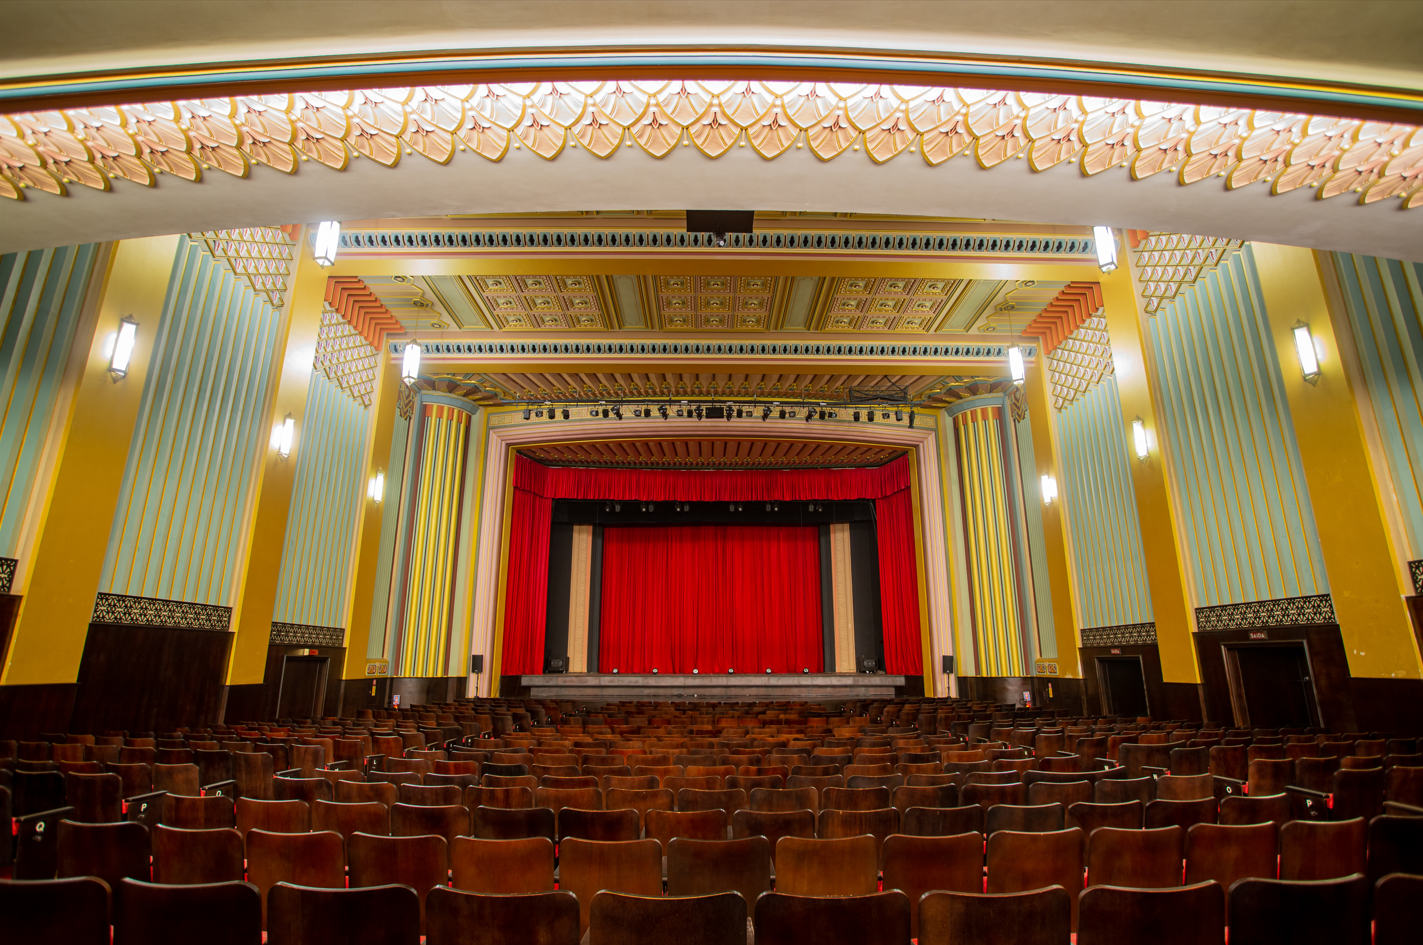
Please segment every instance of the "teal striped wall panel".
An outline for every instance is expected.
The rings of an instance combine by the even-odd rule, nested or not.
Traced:
[[[1340,284],[1356,348],[1409,545],[1405,552],[1410,560],[1423,559],[1423,402],[1423,289],[1423,264],[1334,252],[1330,255]]]
[[[1070,531],[1072,574],[1082,627],[1091,628],[1153,622],[1153,616],[1136,501],[1131,480],[1128,450],[1116,378],[1109,375],[1057,415],[1060,491]]]
[[[48,435],[60,400],[65,371],[75,339],[88,286],[99,251],[98,243],[0,256],[0,557],[18,556],[47,450]]]
[[[1172,483],[1177,496],[1197,607],[1327,593],[1329,587],[1278,363],[1266,321],[1252,252],[1248,244],[1148,320],[1155,371],[1163,406],[1158,434],[1165,439]]]
[[[365,499],[366,471],[365,447],[371,411],[318,371],[314,370],[295,448],[296,474],[283,548],[281,569],[273,618],[277,622],[344,628],[358,517]]]
[[[179,242],[164,308],[156,326],[140,324],[140,331],[156,330],[153,353],[109,541],[100,591],[231,607],[258,466],[271,440],[269,388],[279,342],[280,312],[198,244],[183,238]]]

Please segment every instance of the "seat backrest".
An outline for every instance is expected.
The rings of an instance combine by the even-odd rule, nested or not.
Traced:
[[[1065,810],[1059,802],[1036,805],[1019,805],[999,804],[988,808],[985,813],[985,833],[989,835],[999,830],[1007,830],[1031,832],[1050,832],[1064,829]]]
[[[124,877],[148,881],[151,877],[149,858],[150,850],[149,831],[143,824],[134,822],[98,823],[79,823],[65,819],[59,822],[57,844],[58,877],[95,876],[107,882],[111,889]]]
[[[1277,856],[1278,828],[1274,822],[1249,825],[1221,825],[1204,823],[1193,826],[1187,831],[1185,854],[1186,866],[1185,881],[1188,885],[1213,880],[1226,890],[1238,879],[1249,877],[1274,879],[1278,869]]]
[[[1128,829],[1105,827],[1095,829],[1089,837],[1087,862],[1089,886],[1108,885],[1138,888],[1160,888],[1181,885],[1184,832],[1178,825],[1155,829]]]
[[[1163,945],[1191,945],[1202,942],[1222,941],[1225,925],[1225,894],[1221,886],[1213,880],[1181,888],[1178,878],[1174,888],[1123,888],[1095,885],[1081,895],[1077,942],[1081,945],[1106,945],[1117,942],[1149,941]]]
[[[726,811],[730,817],[737,811],[747,808],[748,804],[746,790],[728,788],[716,791],[684,789],[677,792],[676,810],[705,810],[718,808]]]
[[[190,830],[158,824],[152,830],[150,839],[153,858],[152,877],[155,883],[175,885],[206,884],[243,881],[244,875],[243,836],[235,828],[219,828]]]
[[[545,837],[535,837],[506,840],[489,840],[460,836],[449,847],[449,855],[455,887],[473,892],[504,895],[542,892],[554,889],[555,848],[551,840]]]
[[[1064,823],[1066,828],[1077,827],[1084,831],[1084,838],[1089,836],[1093,830],[1100,827],[1139,828],[1143,826],[1144,806],[1138,799],[1120,803],[1078,803],[1068,807]]]
[[[452,785],[433,786],[409,784],[401,784],[397,786],[398,803],[419,806],[445,806],[462,804],[463,793],[460,787]]]
[[[445,837],[447,844],[452,843],[456,837],[470,835],[470,811],[461,804],[435,806],[398,803],[389,808],[389,835],[398,836],[435,835]]]
[[[628,808],[613,810],[584,810],[567,806],[557,813],[557,838],[560,842],[566,837],[570,837],[608,842],[634,840],[641,837],[641,818],[637,810]]]
[[[541,892],[523,895],[487,895],[464,891],[458,888],[440,887],[429,894],[426,905],[428,942],[432,945],[469,941],[469,929],[479,929],[479,942],[495,945],[535,942],[541,945],[577,945],[581,937],[579,901],[567,890]]]
[[[266,904],[269,890],[278,882],[288,882],[303,886],[330,888],[343,888],[346,880],[344,842],[342,835],[333,831],[322,831],[306,833],[278,833],[254,829],[247,834],[245,843],[249,881],[257,887]],[[264,905],[264,926],[267,912]]]
[[[311,807],[311,829],[317,831],[333,831],[345,838],[356,832],[380,835],[390,835],[391,809],[378,802],[331,802],[318,800]]]
[[[534,792],[534,801],[536,806],[549,808],[556,812],[565,807],[571,807],[587,810],[596,810],[605,808],[602,792],[595,788],[585,788],[569,789],[537,787]]]
[[[188,829],[200,829],[222,827],[232,827],[236,826],[234,801],[231,797],[219,796],[192,796],[168,794],[163,799],[161,822],[170,826]]]
[[[69,819],[79,822],[92,823],[105,823],[121,820],[123,813],[122,780],[117,774],[72,772],[65,775],[66,804],[75,808]]]
[[[1051,803],[1061,804],[1065,809],[1075,803],[1092,802],[1094,795],[1094,789],[1091,782],[1084,780],[1067,782],[1037,781],[1029,783],[1027,789],[1029,806]]]
[[[743,896],[748,908],[753,910],[757,897],[771,888],[771,844],[764,836],[755,836],[733,840],[696,838],[677,835],[664,844],[667,860],[667,892],[669,896],[705,895],[733,889]]]
[[[925,837],[896,834],[883,839],[881,856],[884,889],[901,889],[907,896],[911,906],[911,937],[918,937],[920,928],[920,898],[929,890],[950,890],[964,892],[980,892],[982,888],[983,866],[983,837],[977,833],[966,833],[955,836]]]
[[[448,845],[443,837],[431,835],[392,837],[355,833],[348,840],[348,878],[350,887],[370,887],[398,884],[412,888],[419,896],[422,933],[424,929],[424,903],[430,890],[447,882]]]
[[[1094,793],[1094,802],[1100,804],[1121,803],[1136,800],[1144,805],[1155,798],[1155,782],[1150,776],[1134,778],[1102,778],[1096,782]]]
[[[807,809],[818,812],[818,799],[816,789],[807,787],[778,789],[772,788],[756,788],[749,792],[749,809],[760,811],[786,811]]]
[[[491,808],[481,806],[471,810],[471,836],[482,839],[499,840],[543,837],[552,842],[556,839],[556,816],[554,812],[546,808],[512,809]]]
[[[254,885],[240,880],[194,884],[172,885],[123,879],[115,890],[113,944],[118,945],[143,945],[155,942],[202,942],[206,945],[244,945],[261,940],[261,897]],[[241,875],[239,842],[239,875]]]
[[[811,839],[784,835],[777,843],[775,861],[777,890],[782,893],[801,896],[853,896],[873,894],[877,889],[879,857],[879,844],[873,836],[855,836],[831,839]]]
[[[381,803],[388,808],[398,802],[400,785],[384,782],[337,781],[328,783],[333,789],[334,796],[316,799],[346,803]]]
[[[1254,758],[1248,762],[1248,793],[1252,796],[1257,796],[1282,793],[1292,781],[1295,761],[1287,758],[1274,759],[1268,758]]]
[[[657,840],[663,845],[664,855],[670,841],[674,838],[686,838],[700,840],[726,840],[730,818],[724,810],[716,808],[702,811],[672,811],[664,809],[649,809],[644,813],[645,834],[648,838]]]
[[[821,810],[817,820],[817,836],[828,839],[868,835],[875,837],[877,849],[889,835],[899,832],[900,812],[891,806],[868,811],[850,811],[831,809]]]
[[[770,845],[772,861],[776,858],[778,841],[783,837],[814,838],[817,816],[808,810],[781,812],[768,812],[741,810],[732,814],[732,836],[736,839],[758,836],[766,837]]]
[[[1364,875],[1354,874],[1334,879],[1311,881],[1243,879],[1234,884],[1229,893],[1229,940],[1232,945],[1262,945],[1279,942],[1327,942],[1333,945],[1370,945],[1369,884]]]
[[[635,896],[600,890],[594,897],[590,911],[590,945],[653,945],[666,941],[668,930],[676,928],[678,941],[690,945],[744,945],[747,931],[748,905],[741,895],[728,891],[690,897]]]
[[[1376,883],[1386,875],[1396,873],[1423,875],[1423,817],[1386,814],[1374,818],[1369,822],[1368,837],[1368,876],[1371,883]]]
[[[1419,925],[1419,903],[1423,903],[1423,875],[1410,875],[1402,873],[1394,873],[1385,876],[1376,883],[1374,895],[1374,945],[1413,945],[1417,937]]]
[[[1270,822],[1281,825],[1292,819],[1291,798],[1287,793],[1258,797],[1239,795],[1232,795],[1222,798],[1219,805],[1218,818],[1219,823],[1225,825],[1243,825]]]
[[[1280,829],[1280,879],[1292,881],[1327,880],[1367,871],[1366,856],[1367,825],[1362,817],[1339,821],[1319,821],[1295,820],[1287,823]]]
[[[989,836],[987,846],[987,893],[1021,892],[1059,884],[1072,895],[1074,903],[1073,920],[1075,928],[1076,917],[1075,901],[1083,886],[1083,843],[1081,831],[1075,827],[1061,831],[1045,833],[1001,831]]]
[[[1332,816],[1340,820],[1360,817],[1369,820],[1381,814],[1384,797],[1385,773],[1380,766],[1360,769],[1340,769],[1333,774],[1333,785]]]
[[[661,846],[656,840],[638,840],[619,842],[603,842],[570,838],[561,842],[559,854],[559,885],[577,896],[580,907],[580,935],[587,930],[591,900],[598,891],[607,890],[635,895],[658,896],[662,891],[661,864]]]
[[[108,884],[98,877],[85,876],[71,878],[25,881],[0,879],[0,911],[8,942],[61,942],[72,945],[110,945],[109,919],[110,891]]]
[[[465,788],[465,806],[472,809],[481,806],[509,809],[525,809],[534,807],[534,790],[527,787],[487,787],[482,785]]]
[[[757,902],[755,910],[756,942],[760,945],[797,945],[812,942],[822,945],[901,945],[909,940],[911,921],[908,897],[897,889],[873,894],[827,899],[785,894],[780,892],[764,894]]]
[[[831,787],[821,790],[819,794],[820,807],[822,811],[829,809],[866,811],[890,807],[890,788],[881,786],[860,788],[843,788]]]
[[[1155,798],[1169,800],[1191,800],[1214,797],[1213,776],[1208,773],[1192,775],[1168,775],[1157,779]]]
[[[1072,897],[1066,890],[1056,886],[1027,892],[987,894],[971,891],[946,891],[928,893],[918,904],[918,936],[920,945],[955,945],[962,942],[1022,945],[1057,945],[1069,941],[1071,933]]]
[[[969,832],[982,833],[985,825],[985,809],[977,804],[940,808],[910,807],[905,810],[901,819],[901,833],[914,836],[951,836]]]
[[[241,797],[236,800],[236,827],[244,838],[253,827],[271,832],[292,833],[310,831],[312,818],[310,805],[302,800],[263,800]]]
[[[1191,800],[1153,800],[1146,805],[1143,823],[1146,828],[1154,828],[1174,825],[1186,830],[1198,823],[1215,823],[1218,818],[1217,802],[1213,796]]]
[[[280,881],[270,889],[267,897],[268,945],[299,945],[317,940],[340,942],[405,943],[417,945],[420,935],[420,900],[412,889],[402,885],[387,885],[363,888],[309,888]]]

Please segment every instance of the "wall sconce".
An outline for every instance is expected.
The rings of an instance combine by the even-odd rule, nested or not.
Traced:
[[[338,251],[341,225],[339,222],[327,221],[319,224],[317,229],[313,248],[315,260],[321,267],[329,267],[333,265]]]
[[[136,343],[137,322],[130,316],[126,316],[120,321],[118,331],[107,338],[105,348],[109,358],[108,372],[115,383],[126,376]]]
[[[282,423],[274,427],[272,437],[272,445],[276,450],[280,459],[284,460],[289,457],[293,447],[295,423],[291,413],[287,413]]]
[[[1099,269],[1104,273],[1109,273],[1117,269],[1117,249],[1115,237],[1110,227],[1106,226],[1094,226],[1093,231]]]
[[[1044,502],[1044,504],[1050,506],[1058,494],[1058,487],[1055,478],[1050,475],[1043,475],[1041,478],[1041,491]]]
[[[1022,385],[1025,379],[1025,366],[1021,347],[1015,345],[1008,348],[1007,353],[1011,379],[1015,384]]]
[[[402,363],[402,378],[405,384],[411,384],[419,375],[423,350],[418,342],[412,340],[404,347]]]
[[[1292,330],[1295,345],[1303,379],[1312,384],[1316,383],[1320,373],[1319,361],[1315,341],[1307,323],[1301,322],[1296,323]]]
[[[1138,459],[1143,461],[1147,459],[1150,451],[1150,445],[1147,431],[1143,420],[1139,416],[1132,421],[1132,431],[1134,448]]]
[[[383,472],[377,472],[375,476],[371,477],[368,483],[367,495],[374,503],[378,504],[383,500],[384,484],[384,476]]]

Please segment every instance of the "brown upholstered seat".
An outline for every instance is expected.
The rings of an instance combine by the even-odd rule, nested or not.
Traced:
[[[483,839],[499,840],[544,837],[553,842],[556,838],[556,814],[547,808],[509,809],[477,807],[471,810],[471,836]]]
[[[1115,804],[1138,800],[1143,806],[1155,798],[1154,779],[1148,776],[1125,779],[1102,778],[1096,782],[1094,793],[1094,804]]]
[[[1084,780],[1067,782],[1037,781],[1028,784],[1028,805],[1037,805],[1051,803],[1061,804],[1065,809],[1075,803],[1092,801],[1094,796],[1094,788],[1091,782]]]
[[[1221,825],[1242,825],[1269,822],[1281,825],[1292,819],[1292,809],[1291,798],[1287,793],[1259,797],[1239,795],[1233,795],[1222,798],[1219,805],[1218,819]]]
[[[334,797],[324,799],[344,803],[381,803],[388,808],[399,801],[399,785],[385,782],[336,781],[333,786]]]
[[[448,847],[454,886],[468,891],[490,894],[525,894],[552,890],[554,886],[555,851],[553,843],[544,836],[511,840],[489,840],[461,837]]]
[[[188,829],[200,829],[222,827],[232,827],[236,824],[233,798],[221,796],[191,796],[170,794],[164,797],[161,822],[167,825]]]
[[[1259,824],[1237,825],[1198,824],[1187,830],[1185,856],[1185,883],[1189,885],[1212,880],[1228,891],[1236,880],[1247,877],[1275,879],[1278,869],[1277,852],[1278,828],[1272,821]]]
[[[480,785],[466,788],[464,794],[465,806],[471,809],[482,806],[504,809],[526,809],[535,807],[533,789],[526,787],[492,787]]]
[[[1050,887],[1025,892],[987,894],[968,891],[931,892],[919,902],[919,945],[958,945],[963,942],[978,945],[1059,945],[1070,940],[1071,931],[1072,896],[1061,886]]]
[[[137,822],[80,823],[62,819],[58,824],[57,851],[58,876],[62,878],[76,876],[94,876],[104,880],[112,888],[124,877],[147,881],[151,878],[149,857],[150,853],[149,832],[145,826]]]
[[[983,879],[983,836],[977,833],[966,833],[955,836],[929,837],[894,835],[884,838],[881,855],[884,889],[897,889],[906,893],[911,905],[911,938],[920,935],[920,898],[932,889],[976,893],[981,891]]]
[[[1154,800],[1147,804],[1144,813],[1143,825],[1148,829],[1174,825],[1186,830],[1198,823],[1216,823],[1218,814],[1216,799],[1212,796],[1193,800]]]
[[[738,811],[748,807],[747,796],[745,790],[728,788],[716,791],[707,791],[684,789],[678,792],[675,809],[685,811],[698,810],[721,809],[727,812],[728,816],[732,816]]]
[[[398,803],[420,806],[445,806],[462,804],[463,794],[461,788],[453,785],[433,786],[406,784],[397,785]]]
[[[635,896],[601,890],[594,896],[590,912],[590,945],[661,945],[672,936],[683,945],[745,945],[748,925],[748,906],[740,894],[724,891],[712,894],[687,897]]]
[[[1328,880],[1310,881],[1291,881],[1260,879],[1241,879],[1229,891],[1229,940],[1232,945],[1310,945],[1317,943],[1332,945],[1370,945],[1369,885],[1365,876],[1355,874]]]
[[[956,807],[938,808],[910,807],[903,812],[900,829],[903,834],[915,836],[950,836],[968,832],[983,833],[985,821],[985,809],[977,804]]]
[[[1208,773],[1192,775],[1171,775],[1158,778],[1156,784],[1156,798],[1163,800],[1193,800],[1214,797],[1214,777]]]
[[[644,815],[644,828],[646,837],[658,840],[663,846],[664,854],[671,839],[679,837],[700,840],[727,840],[730,817],[720,807],[703,811],[671,811],[663,809],[648,809]]]
[[[448,846],[459,836],[468,836],[470,832],[470,815],[468,809],[459,804],[436,806],[421,806],[398,803],[389,809],[389,834],[398,837],[433,835],[444,837]]]
[[[318,801],[311,808],[311,829],[317,831],[334,831],[346,839],[356,832],[378,835],[390,835],[391,809],[378,802],[364,802],[350,803]]]
[[[567,837],[607,842],[635,840],[641,838],[641,819],[637,810],[628,808],[613,810],[585,810],[567,807],[557,813],[557,837],[560,842]]]
[[[300,800],[310,804],[318,800],[330,801],[336,799],[332,783],[324,778],[299,778],[277,777],[273,783],[273,797],[277,800]],[[355,784],[360,782],[338,782],[336,783]]]
[[[986,810],[997,804],[1025,805],[1027,798],[1026,786],[1020,782],[1006,784],[994,784],[972,783],[966,784],[960,791],[960,798],[962,805],[977,804]]]
[[[743,810],[732,815],[732,833],[735,840],[759,835],[766,838],[770,845],[773,864],[777,854],[777,844],[782,837],[815,838],[816,815],[808,810],[783,812],[766,812]]]
[[[153,790],[188,796],[198,796],[201,791],[199,770],[195,764],[185,764],[171,765],[155,764],[152,768],[152,780],[150,785]],[[125,796],[134,796],[144,791],[129,792],[129,786],[125,786]]]
[[[276,833],[255,829],[246,835],[248,880],[258,888],[264,903],[264,928],[266,923],[268,891],[278,882],[291,882],[299,885],[329,888],[343,888],[345,883],[345,863],[344,842],[341,834],[330,831],[306,833]]]
[[[274,832],[289,833],[304,832],[311,829],[311,807],[303,800],[260,800],[242,797],[236,801],[236,826],[243,838],[253,828]]]
[[[859,836],[831,839],[810,839],[793,836],[784,836],[777,842],[775,859],[776,885],[779,892],[796,896],[853,896],[873,894],[877,888],[879,865],[879,843],[873,836]]]
[[[990,835],[999,830],[1008,830],[1028,832],[1050,832],[1064,829],[1064,820],[1065,812],[1061,804],[1051,803],[1036,805],[1017,805],[999,804],[988,808],[985,812],[985,834]]]

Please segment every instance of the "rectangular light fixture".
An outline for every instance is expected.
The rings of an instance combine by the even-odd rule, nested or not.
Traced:
[[[284,460],[290,456],[294,442],[294,435],[295,423],[292,414],[287,413],[282,423],[273,428],[272,443],[280,458]]]
[[[1145,460],[1149,454],[1149,441],[1147,431],[1143,420],[1139,417],[1132,421],[1133,444],[1138,459]]]
[[[1058,494],[1058,489],[1056,481],[1054,477],[1050,475],[1043,475],[1041,478],[1041,491],[1043,499],[1045,505],[1050,505]]]
[[[130,316],[126,316],[120,321],[118,330],[111,340],[112,345],[108,370],[112,380],[116,381],[126,376],[136,343],[137,322]]]
[[[418,342],[412,341],[404,346],[402,364],[402,379],[407,385],[419,376],[422,354],[422,348]]]
[[[382,501],[384,489],[384,476],[383,472],[377,472],[375,476],[371,477],[368,483],[367,495],[374,502],[378,504]]]
[[[313,249],[315,260],[321,267],[328,267],[334,264],[339,246],[341,223],[332,221],[325,221],[318,225]]]
[[[1013,383],[1021,385],[1025,379],[1025,368],[1022,350],[1019,346],[1015,345],[1008,348],[1008,360],[1011,378]]]
[[[1317,379],[1320,373],[1318,357],[1313,336],[1307,324],[1299,322],[1292,329],[1293,337],[1302,374],[1305,380],[1312,383]]]
[[[1093,230],[1095,246],[1100,270],[1105,273],[1113,272],[1117,267],[1117,250],[1116,241],[1111,228],[1107,226],[1095,226]]]

